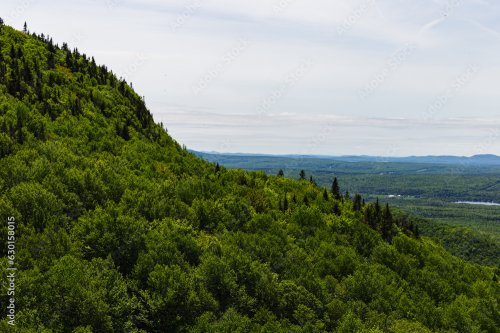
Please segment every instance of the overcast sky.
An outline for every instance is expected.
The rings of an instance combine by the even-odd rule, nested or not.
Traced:
[[[26,20],[31,31],[48,34],[61,44],[65,41],[125,78],[145,99],[156,120],[162,121],[176,140],[192,149],[225,152],[320,154],[330,155],[359,154],[391,156],[448,154],[467,155],[490,153],[500,154],[500,0],[265,0],[238,1],[222,0],[64,0],[2,0],[0,15],[6,23],[20,29]]]

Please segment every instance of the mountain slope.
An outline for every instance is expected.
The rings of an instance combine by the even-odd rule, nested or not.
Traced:
[[[417,238],[415,226],[392,216],[390,209],[377,204],[363,205],[359,197],[352,199],[322,190],[313,183],[224,168],[202,161],[181,148],[151,116],[140,97],[124,82],[86,56],[54,44],[48,37],[30,35],[0,24],[0,216],[4,222],[16,218],[16,248],[14,264],[7,256],[8,223],[3,223],[0,244],[4,268],[13,264],[18,270],[15,281],[16,327],[10,327],[7,319],[0,323],[1,331],[38,332],[446,332],[499,332],[497,273],[493,269],[464,262],[426,238]],[[10,304],[6,274],[2,275],[1,309]]]

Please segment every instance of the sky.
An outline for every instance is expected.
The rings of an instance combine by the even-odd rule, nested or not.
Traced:
[[[0,15],[6,23],[20,29],[26,20],[30,31],[47,34],[60,44],[67,42],[111,69],[120,77],[124,77],[145,100],[156,121],[162,122],[175,140],[191,149],[205,151],[283,154],[376,155],[380,156],[500,154],[500,2],[495,0],[258,0],[245,1],[213,0],[2,0]]]

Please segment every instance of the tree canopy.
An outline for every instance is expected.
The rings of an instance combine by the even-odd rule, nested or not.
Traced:
[[[338,185],[331,188],[333,196],[312,182],[227,168],[196,158],[171,138],[161,124],[155,123],[142,98],[125,81],[77,50],[55,44],[50,37],[17,31],[0,23],[0,214],[3,221],[12,215],[17,221],[16,327],[10,327],[5,319],[0,322],[1,332],[298,332],[497,332],[500,325],[498,270],[460,260],[426,237],[420,237],[407,219],[392,214],[389,206],[380,203],[364,204],[361,197],[341,196]],[[0,307],[5,310],[9,301],[3,273]],[[0,237],[3,264],[7,264],[7,236]],[[7,235],[6,221],[2,225],[3,235]]]

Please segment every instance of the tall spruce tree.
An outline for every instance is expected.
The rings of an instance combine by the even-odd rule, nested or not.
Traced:
[[[337,200],[341,198],[340,190],[337,178],[338,177],[334,177],[332,185],[331,190],[332,193],[334,198],[337,199]]]
[[[385,240],[389,241],[392,237],[393,221],[392,214],[388,203],[387,202],[382,212],[381,226],[381,230],[382,236]]]
[[[356,211],[361,211],[363,205],[362,200],[362,198],[360,194],[355,194],[353,201],[353,210]]]

